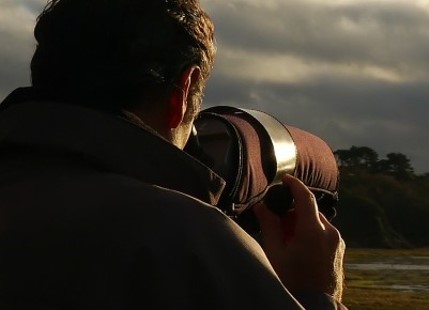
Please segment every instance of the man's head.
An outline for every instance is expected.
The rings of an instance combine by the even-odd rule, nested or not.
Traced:
[[[210,19],[200,6],[198,0],[51,0],[38,19],[35,29],[35,35],[37,46],[31,65],[33,87],[50,99],[73,103],[113,112],[117,112],[123,109],[151,113],[155,115],[170,109],[161,105],[171,100],[172,93],[178,96],[175,101],[185,100],[185,110],[182,121],[190,122],[200,107],[203,90],[212,68],[215,54],[214,35],[214,28]]]

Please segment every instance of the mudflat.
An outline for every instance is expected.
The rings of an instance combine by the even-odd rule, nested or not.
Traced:
[[[346,285],[343,303],[351,310],[396,310],[410,310],[408,309],[418,310],[429,309],[429,248],[409,249],[366,249],[348,248],[345,259]]]

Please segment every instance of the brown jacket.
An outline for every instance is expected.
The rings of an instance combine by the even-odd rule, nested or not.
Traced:
[[[258,244],[235,223],[214,207],[224,185],[222,180],[192,158],[158,136],[150,130],[123,118],[77,106],[55,103],[30,101],[12,105],[0,113],[0,308],[4,310],[27,309],[122,309],[302,309],[298,303],[281,284]],[[335,305],[325,298],[316,309],[335,309]]]

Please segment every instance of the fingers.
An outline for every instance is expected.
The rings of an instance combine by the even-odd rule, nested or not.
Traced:
[[[327,239],[332,239],[332,243],[337,243],[339,238],[339,233],[333,225],[327,220],[323,214],[319,213],[317,203],[314,195],[302,181],[290,175],[285,175],[283,179],[283,183],[290,191],[293,198],[293,211],[281,217],[271,211],[263,202],[254,207],[254,212],[259,222],[262,231],[269,237],[275,238],[275,236],[283,236],[283,242],[289,243],[296,235],[299,239],[316,238],[325,238],[321,235],[327,234]]]
[[[324,227],[325,230],[333,230],[337,231],[337,230],[329,221],[324,215],[323,213],[319,212],[319,218]]]
[[[312,225],[309,227],[316,225],[324,227],[319,217],[319,213],[317,204],[315,198],[313,194],[302,181],[294,177],[289,175],[285,175],[283,179],[283,184],[289,188],[294,199],[293,205],[295,209],[297,226],[303,226]]]
[[[343,280],[343,261],[345,245],[338,230],[329,222],[323,214],[319,213],[315,197],[303,182],[292,176],[286,175],[282,182],[290,191],[293,198],[293,209],[283,216],[274,213],[263,203],[253,208],[260,223],[264,250],[274,269],[285,286],[291,291],[308,291],[325,293],[334,296],[337,301],[341,301]]]

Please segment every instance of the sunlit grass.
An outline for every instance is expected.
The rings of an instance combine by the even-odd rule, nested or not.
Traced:
[[[346,287],[344,297],[344,303],[350,310],[375,310],[394,309],[403,310],[408,309],[418,310],[429,309],[429,271],[423,270],[397,270],[393,269],[371,270],[354,270],[346,267]],[[394,265],[399,264],[429,266],[429,249],[395,250],[373,249],[348,249],[346,256],[346,264],[358,264],[377,263],[390,264]]]

